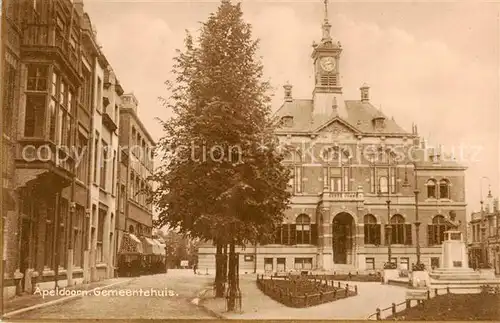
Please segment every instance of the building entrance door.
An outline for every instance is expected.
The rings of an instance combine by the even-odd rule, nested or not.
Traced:
[[[352,238],[353,220],[351,215],[345,212],[336,215],[333,221],[332,228],[332,238],[333,256],[333,260],[335,264],[348,264],[348,255],[352,250],[352,244],[353,240]]]

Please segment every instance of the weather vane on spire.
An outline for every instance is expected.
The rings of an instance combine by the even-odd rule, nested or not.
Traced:
[[[324,0],[325,12],[325,20],[328,20],[328,0]]]
[[[324,12],[325,16],[324,17],[324,21],[322,25],[323,33],[322,41],[324,42],[327,41],[331,41],[330,30],[331,26],[328,21],[328,0],[324,0]]]

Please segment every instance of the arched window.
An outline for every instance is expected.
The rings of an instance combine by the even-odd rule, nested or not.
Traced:
[[[387,193],[388,191],[388,178],[385,176],[380,176],[379,179],[379,192],[382,193]]]
[[[135,232],[134,227],[133,225],[129,225],[129,233],[134,234],[134,230]]]
[[[377,224],[377,221],[374,215],[370,214],[366,214],[364,217],[364,243],[367,244],[380,245],[381,241],[380,242],[381,238],[380,231],[381,231],[380,224]]]
[[[450,197],[450,192],[449,188],[450,184],[448,180],[446,179],[441,179],[439,183],[439,195],[441,199],[449,199]]]
[[[302,214],[297,217],[296,222],[296,243],[299,244],[310,244],[311,242],[311,233],[310,218],[307,214]]]
[[[394,214],[390,220],[391,224],[391,244],[395,244],[410,245],[412,244],[412,231],[411,224],[406,224],[403,216],[399,214]]]
[[[447,230],[448,228],[447,223],[445,219],[442,215],[436,215],[432,220],[432,224],[428,224],[428,244],[429,246],[442,244],[445,238],[445,234],[444,234]]]
[[[436,181],[433,179],[429,179],[426,184],[427,188],[427,197],[430,198],[436,198]]]

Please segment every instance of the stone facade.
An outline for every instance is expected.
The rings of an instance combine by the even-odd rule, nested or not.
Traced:
[[[276,233],[276,239],[273,244],[250,246],[241,249],[240,268],[245,271],[286,271],[296,269],[346,271],[368,271],[381,269],[391,253],[391,261],[396,262],[400,268],[408,268],[417,261],[417,236],[415,223],[418,222],[421,260],[428,267],[439,266],[446,222],[449,212],[454,211],[458,220],[466,223],[464,183],[465,167],[442,155],[439,149],[432,149],[419,137],[416,125],[409,133],[370,103],[369,85],[360,86],[360,100],[345,100],[342,92],[340,68],[342,48],[339,42],[334,42],[330,34],[330,26],[326,17],[322,27],[323,35],[320,43],[314,43],[312,57],[315,71],[313,99],[294,99],[291,84],[285,85],[284,102],[274,115],[277,127],[276,134],[285,157],[284,163],[291,171],[290,189],[293,193],[291,208],[286,211],[283,226]],[[208,244],[199,248],[199,269],[214,270],[214,247]],[[414,192],[417,188],[419,192],[416,200]]]

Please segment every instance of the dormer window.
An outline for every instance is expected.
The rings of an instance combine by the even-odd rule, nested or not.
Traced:
[[[376,130],[380,130],[384,128],[385,126],[385,118],[383,117],[376,117],[372,120],[373,124],[373,125]]]
[[[292,127],[293,125],[293,117],[291,116],[284,116],[283,118],[282,116],[281,123],[282,127]]]

